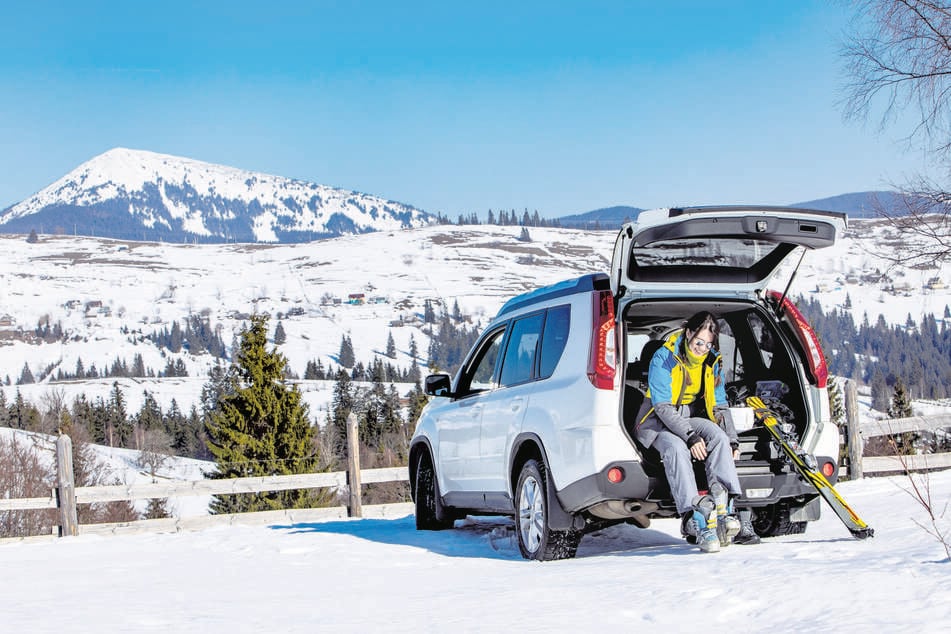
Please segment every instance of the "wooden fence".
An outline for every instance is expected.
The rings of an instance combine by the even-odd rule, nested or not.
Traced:
[[[362,505],[361,486],[365,484],[409,481],[407,467],[384,468],[360,470],[356,438],[357,420],[352,414],[348,419],[348,470],[336,472],[186,481],[177,480],[139,484],[74,487],[73,480],[71,440],[67,435],[60,436],[56,442],[57,486],[48,497],[12,499],[0,499],[0,511],[58,509],[60,523],[54,528],[55,534],[26,538],[5,538],[20,540],[48,539],[52,537],[84,534],[129,533],[148,531],[175,531],[221,525],[252,525],[301,522],[354,517],[398,517],[414,512],[413,503]],[[347,505],[328,507],[142,520],[117,523],[80,525],[77,521],[76,505],[82,504],[162,498],[267,492],[311,488],[333,488],[346,493]]]
[[[859,421],[856,388],[854,381],[845,381],[844,395],[847,424],[847,444],[849,459],[849,467],[848,471],[850,479],[861,479],[865,473],[879,473],[886,474],[945,468],[951,467],[951,453],[907,455],[864,456],[865,440],[875,437],[894,435],[909,432],[935,432],[942,429],[951,429],[951,414],[943,414],[924,417],[916,416],[904,418]]]

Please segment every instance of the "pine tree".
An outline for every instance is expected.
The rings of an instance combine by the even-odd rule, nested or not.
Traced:
[[[834,379],[828,382],[828,394],[830,409],[830,416],[833,423],[842,428],[846,423],[846,414],[844,404],[844,400],[841,386],[838,380]]]
[[[903,418],[912,416],[912,408],[904,383],[900,377],[896,381],[890,405],[888,411],[888,415],[892,418]]]
[[[408,406],[407,419],[408,424],[407,434],[412,435],[415,431],[416,425],[423,408],[428,402],[428,398],[423,391],[419,382],[417,380],[412,390],[406,396],[409,402]]]
[[[397,355],[396,347],[394,338],[391,330],[388,335],[385,354],[388,358],[395,359]]]
[[[114,382],[107,407],[107,434],[110,446],[130,448],[131,444],[133,427],[128,417],[125,399],[118,382]]]
[[[304,377],[302,377],[306,380],[317,380],[317,368],[315,360],[308,360],[305,367]]]
[[[33,384],[35,380],[34,376],[29,367],[28,363],[25,362],[19,379],[18,384],[22,385],[29,384]]]
[[[912,406],[903,382],[901,378],[897,378],[888,412],[889,417],[894,418],[904,418],[912,416]],[[895,448],[897,453],[904,455],[911,455],[916,453],[915,446],[918,435],[914,432],[907,432],[898,435],[895,441]]]
[[[147,375],[146,368],[145,370],[144,360],[140,352],[134,355],[133,364],[129,374],[133,377],[146,377]]]
[[[141,451],[144,444],[143,440],[146,432],[157,431],[164,431],[163,417],[161,408],[151,392],[146,389],[143,393],[143,403],[135,418],[135,448]]]
[[[287,338],[285,330],[281,321],[279,321],[275,329],[274,336],[274,345],[280,345],[286,342]]]
[[[880,369],[876,369],[872,376],[870,385],[872,396],[872,408],[881,411],[886,411],[888,406],[888,400],[887,393],[888,389],[884,375]]]
[[[353,346],[350,337],[346,335],[342,335],[338,358],[338,362],[345,368],[352,368],[355,363],[355,356]]]
[[[333,391],[330,415],[330,423],[334,430],[334,439],[333,452],[336,459],[341,462],[346,461],[346,430],[347,418],[354,407],[354,396],[351,378],[344,368],[340,368],[337,373]]]
[[[167,506],[168,500],[167,498],[150,498],[144,516],[145,519],[160,519],[172,517]]]
[[[251,317],[251,325],[243,331],[233,369],[235,377],[234,392],[222,394],[207,423],[208,445],[216,463],[216,472],[212,475],[215,479],[314,472],[316,465],[312,428],[307,416],[308,410],[296,385],[288,386],[283,379],[287,361],[276,349],[267,352],[267,316],[256,315]],[[213,513],[224,513],[291,508],[307,508],[316,497],[305,489],[236,496],[215,496],[210,507]]]
[[[172,352],[177,353],[181,351],[184,339],[179,323],[176,321],[173,323],[168,347]]]

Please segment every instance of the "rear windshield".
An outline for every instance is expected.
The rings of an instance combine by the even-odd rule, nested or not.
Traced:
[[[752,239],[719,236],[715,238],[687,238],[655,241],[647,246],[633,245],[627,277],[635,281],[685,283],[757,283],[767,278],[791,251],[797,248],[794,244]]]
[[[686,239],[654,242],[648,246],[635,246],[632,250],[634,266],[641,267],[680,265],[686,264],[697,265],[750,268],[780,246],[778,243],[758,240],[717,237],[713,239]]]

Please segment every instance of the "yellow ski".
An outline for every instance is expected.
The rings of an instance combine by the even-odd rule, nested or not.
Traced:
[[[874,530],[863,521],[845,501],[828,480],[815,466],[814,458],[800,449],[795,439],[781,428],[779,419],[758,396],[751,396],[746,399],[747,404],[754,410],[755,417],[769,432],[776,443],[782,450],[801,477],[814,486],[855,538],[863,539],[874,536]]]

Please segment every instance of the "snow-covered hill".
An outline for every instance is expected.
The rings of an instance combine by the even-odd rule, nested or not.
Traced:
[[[91,159],[40,192],[0,213],[0,231],[26,233],[34,230],[40,233],[93,236],[178,243],[265,242],[301,242],[332,236],[425,226],[433,221],[432,216],[411,206],[366,194],[152,152],[115,148]]]
[[[160,372],[171,359],[182,359],[190,377],[158,380],[126,379],[119,381],[131,409],[138,409],[144,389],[150,389],[164,408],[173,397],[185,413],[195,401],[214,361],[210,355],[170,354],[142,338],[194,315],[203,316],[229,346],[251,313],[270,313],[272,330],[280,320],[288,338],[280,347],[295,374],[303,376],[307,362],[318,359],[325,368],[336,365],[342,336],[350,336],[357,360],[366,363],[385,352],[388,336],[393,335],[397,350],[396,359],[382,359],[408,369],[412,339],[424,365],[430,338],[421,320],[426,300],[450,310],[458,303],[460,311],[483,325],[509,297],[529,289],[593,271],[607,271],[615,233],[561,229],[530,229],[530,242],[520,241],[520,227],[474,226],[432,226],[413,230],[381,232],[289,245],[177,245],[43,235],[34,245],[22,237],[0,236],[0,381],[16,383],[27,365],[38,384],[2,386],[9,400],[18,389],[35,404],[50,390],[62,391],[68,399],[84,390],[91,398],[107,395],[114,380],[49,384],[60,368],[71,374],[81,358],[84,367],[109,368],[117,358],[131,364],[135,355],[141,355],[147,368]],[[930,312],[940,319],[951,302],[951,288],[924,288],[933,277],[951,283],[951,266],[924,271],[891,271],[889,279],[876,279],[887,267],[879,255],[893,243],[875,221],[858,221],[834,248],[807,253],[790,294],[817,298],[827,310],[849,303],[857,324],[866,314],[873,323],[881,315],[894,325]],[[49,344],[29,336],[41,321],[61,325],[66,337]],[[330,386],[318,381],[303,384],[308,402],[319,408],[330,396]],[[773,287],[783,290],[788,274],[776,279]],[[348,304],[350,294],[362,295],[364,303]]]
[[[855,541],[829,509],[804,534],[766,539],[757,546],[735,546],[705,555],[680,540],[678,520],[658,520],[646,530],[623,524],[584,537],[575,560],[541,563],[521,560],[511,521],[503,518],[468,519],[443,532],[416,532],[413,518],[348,520],[253,527],[224,527],[196,532],[116,536],[82,536],[47,542],[0,544],[3,631],[35,633],[168,632],[248,633],[379,632],[677,632],[701,629],[728,632],[946,632],[951,613],[947,589],[950,569],[943,549],[920,525],[930,520],[907,492],[908,480],[900,476],[843,483],[837,488],[875,531],[874,539]],[[951,470],[930,474],[931,489],[945,499],[951,487]]]

